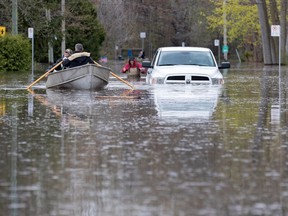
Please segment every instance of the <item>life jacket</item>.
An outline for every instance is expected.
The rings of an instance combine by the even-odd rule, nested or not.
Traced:
[[[78,52],[80,53],[75,53],[68,57],[68,59],[65,59],[63,62],[64,67],[69,67],[69,68],[78,66],[88,64],[86,63],[94,64],[94,63],[90,56],[90,53],[86,52]]]

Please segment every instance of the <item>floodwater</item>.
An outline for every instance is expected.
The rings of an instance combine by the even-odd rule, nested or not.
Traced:
[[[0,215],[7,216],[179,216],[256,216],[261,215],[288,216],[288,190],[287,87],[288,67],[282,67],[280,73],[277,66],[267,66],[251,64],[232,64],[232,68],[223,72],[225,79],[224,86],[147,86],[144,81],[132,82],[136,90],[131,91],[129,86],[112,78],[106,89],[97,92],[46,90],[44,80],[36,84],[30,92],[24,88],[31,83],[29,75],[0,75]]]

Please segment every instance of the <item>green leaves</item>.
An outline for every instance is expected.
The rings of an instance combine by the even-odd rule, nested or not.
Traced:
[[[66,36],[67,46],[73,49],[76,43],[82,43],[86,51],[92,52],[92,56],[95,58],[99,53],[99,49],[105,38],[105,33],[104,29],[100,23],[97,18],[97,14],[95,6],[91,4],[88,0],[81,0],[83,1],[75,0],[70,0],[66,7],[67,12],[66,17],[66,28],[67,32]]]
[[[28,39],[24,38],[23,37],[19,35],[15,36],[8,35],[4,37],[0,37],[0,71],[12,71],[16,72],[21,71],[25,71],[30,68],[31,62],[31,46]]]
[[[93,56],[97,57],[101,45],[105,37],[105,32],[97,17],[96,6],[88,0],[66,0],[64,17],[61,10],[61,0],[27,0],[23,1],[18,1],[18,33],[27,36],[27,31],[30,27],[34,28],[35,46],[35,61],[38,62],[44,63],[48,62],[48,42],[54,47],[54,55],[57,60],[61,55],[61,40],[63,35],[61,30],[62,26],[62,20],[65,19],[66,29],[65,33],[66,39],[66,47],[73,49],[76,43],[82,43],[87,51],[92,52]],[[4,5],[0,9],[0,17],[2,22],[7,28],[7,32],[11,32],[11,12],[3,11],[2,15],[2,10],[11,8],[11,1],[7,0],[0,0],[0,6]]]
[[[207,17],[208,21],[209,29],[223,33],[223,28],[224,22],[223,15],[226,11],[226,15],[228,34],[228,42],[232,43],[232,42],[236,41],[240,46],[246,44],[251,44],[260,42],[261,38],[259,37],[255,37],[256,35],[260,36],[260,27],[257,9],[257,6],[249,0],[228,0],[224,9],[223,5],[223,1],[216,1],[218,2],[213,1],[216,7],[212,15]]]

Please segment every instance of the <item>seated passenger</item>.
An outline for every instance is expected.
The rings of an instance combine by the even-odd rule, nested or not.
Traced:
[[[64,60],[65,59],[66,59],[73,54],[73,51],[70,49],[66,49],[62,57],[57,60],[54,64],[48,67],[46,71],[50,70],[52,68],[60,62]],[[57,71],[64,69],[63,62],[62,64],[55,68],[54,71],[54,72]]]
[[[67,67],[69,68],[84,65],[88,63],[93,64],[95,64],[93,60],[88,52],[84,52],[83,45],[79,43],[78,42],[75,46],[75,52],[70,56],[66,59],[63,60],[63,65],[66,69]]]

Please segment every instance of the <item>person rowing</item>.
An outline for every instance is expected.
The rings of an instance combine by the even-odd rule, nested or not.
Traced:
[[[63,59],[63,66],[66,68],[70,68],[79,66],[84,65],[89,63],[90,64],[95,64],[95,63],[91,57],[91,55],[89,52],[85,52],[82,44],[81,43],[77,43],[75,46],[75,50],[73,54],[66,59]]]

